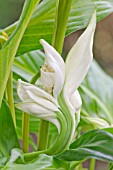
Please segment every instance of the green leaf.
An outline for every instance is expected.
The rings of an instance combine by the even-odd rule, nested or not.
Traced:
[[[15,30],[6,43],[0,51],[0,104],[1,104],[4,92],[9,75],[13,62],[15,56],[20,42],[26,28],[28,24],[34,10],[39,1],[40,0],[26,0],[25,3],[24,8],[23,6],[23,11],[17,26]]]
[[[108,128],[104,128],[103,130],[112,134],[113,136],[113,127],[112,126]]]
[[[35,159],[31,162],[30,162],[27,164],[19,164],[11,162],[8,162],[4,168],[2,169],[5,170],[32,170],[30,169],[37,170],[53,170],[57,169],[60,170],[64,170],[69,168],[69,163],[64,163],[62,160],[62,163],[59,159],[59,161],[52,157],[53,156],[48,156],[44,154],[39,155],[36,159]],[[13,157],[13,156],[14,155],[10,156]]]
[[[8,106],[4,100],[2,103],[2,105],[0,109],[0,155],[1,155],[0,157],[6,156],[7,157],[10,153],[13,148],[19,148],[19,143],[16,133],[13,122],[10,110]]]
[[[82,95],[83,103],[83,109],[90,115],[88,116],[95,117],[99,117],[104,119],[109,122],[108,123],[112,124],[113,120],[112,109],[113,111],[113,93],[112,95],[113,87],[113,79],[102,70],[98,64],[94,61],[93,62],[89,71],[87,77],[86,77],[84,82],[80,89],[81,95]]]
[[[91,130],[93,131],[88,131],[88,132],[84,134],[74,142],[71,144],[70,149],[66,151],[60,155],[59,154],[58,159],[69,161],[82,161],[86,159],[93,158],[100,160],[107,161],[113,163],[113,135],[109,133],[102,130]]]
[[[42,48],[39,42],[40,39],[42,38],[49,42],[50,44],[52,36],[54,25],[55,12],[56,0],[51,0],[53,1],[47,0],[45,0],[41,2],[37,8],[26,30],[21,42],[18,50],[17,55],[21,55],[24,53],[34,50]],[[91,16],[93,12],[95,7],[97,7],[97,21],[101,20],[112,12],[113,12],[113,1],[111,0],[86,0],[88,1],[80,0],[73,0],[71,10],[67,27],[67,30],[66,35],[67,35],[77,30],[85,28],[87,26]],[[17,23],[15,23],[15,24],[5,29],[9,36],[13,31],[14,30]]]

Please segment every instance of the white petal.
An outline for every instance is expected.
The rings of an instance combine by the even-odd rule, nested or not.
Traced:
[[[29,91],[34,94],[34,95],[39,97],[50,101],[56,105],[57,106],[58,106],[57,102],[53,97],[53,96],[43,90],[36,86],[29,83],[23,81],[19,79],[18,82],[17,88],[17,92],[19,97],[22,101],[28,101],[32,102],[34,100],[30,98],[28,92]]]
[[[46,90],[51,92],[54,85],[55,80],[55,76],[54,73],[50,72],[46,72],[42,70],[44,69],[41,69],[41,73],[40,80],[43,86]]]
[[[45,41],[44,40],[40,40],[40,41],[43,46],[46,56],[45,61],[50,67],[54,69],[55,73],[55,81],[54,83],[53,94],[56,99],[57,97],[60,93],[62,89],[64,83],[65,75],[65,64],[62,58],[58,52],[50,45]]]
[[[72,114],[74,113],[74,111],[70,105],[71,105],[70,100],[72,95],[77,89],[83,80],[86,75],[91,64],[91,63],[93,56],[92,51],[93,41],[94,33],[96,25],[96,11],[93,15],[87,28],[85,31],[78,40],[76,44],[73,46],[68,55],[66,61],[66,77],[63,92],[65,100]]]
[[[64,87],[65,93],[68,89],[68,95],[72,95],[74,92],[79,86],[83,80],[86,75],[91,64],[91,63],[93,56],[92,51],[93,41],[94,33],[96,25],[96,12],[95,12],[92,17],[88,26],[84,33],[81,35],[77,42],[72,48],[69,53],[66,60],[66,78]]]
[[[62,71],[63,74],[65,67],[64,69],[65,66],[63,65],[65,65],[63,60],[59,53],[49,44],[44,40],[42,39],[41,38],[40,42],[43,46],[46,56],[46,62],[49,66],[50,63],[50,67],[52,62],[53,62],[57,64],[58,64],[58,65]]]
[[[80,109],[76,111],[75,114],[76,126],[77,128],[77,126],[80,121],[80,113],[81,109]]]
[[[82,102],[81,97],[77,89],[70,97],[66,94],[65,95],[65,100],[68,107],[72,115],[76,114],[76,113],[80,116],[79,114],[81,113],[79,113],[82,105]],[[76,121],[80,119],[80,117],[77,118],[76,115],[75,116],[77,120]]]
[[[81,96],[80,95],[77,89],[71,96],[70,99],[70,101],[75,110],[79,110],[81,108],[82,104]]]
[[[84,117],[84,118],[87,122],[92,124],[94,127],[95,128],[106,128],[110,126],[104,119],[98,118],[88,117]]]
[[[16,107],[16,108],[20,109],[20,110],[32,115],[33,115],[44,120],[46,120],[54,124],[55,124],[56,128],[57,127],[59,133],[60,131],[60,124],[55,113],[54,112],[44,108],[43,106],[36,104],[38,103],[28,102],[23,102],[15,105]]]
[[[53,91],[53,95],[55,99],[56,99],[58,95],[59,95],[62,90],[64,82],[65,77],[64,74],[63,75],[61,71],[58,66],[59,65],[57,65],[53,63],[54,67],[57,71],[55,73],[55,79]]]
[[[29,89],[27,90],[26,91],[26,92],[31,100],[44,108],[54,112],[55,111],[59,111],[59,110],[55,104],[48,100],[37,96],[37,95],[34,94],[36,93],[32,93]]]

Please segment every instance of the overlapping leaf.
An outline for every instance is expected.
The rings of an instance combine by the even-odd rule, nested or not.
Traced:
[[[8,40],[5,45],[0,51],[0,104],[1,104],[4,92],[9,75],[13,62],[15,56],[20,42],[26,28],[34,10],[39,1],[40,0],[28,0],[26,1],[25,2],[25,6],[23,7],[23,11],[18,24],[15,30]]]
[[[42,38],[49,42],[51,42],[51,38],[52,38],[54,24],[55,12],[56,0],[51,0],[53,1],[47,0],[45,0],[40,3],[35,12],[26,30],[21,42],[18,50],[17,55],[20,55],[26,52],[28,52],[32,50],[40,49],[41,47],[39,40]],[[86,0],[88,1],[80,0],[73,0],[68,23],[67,26],[67,30],[66,35],[70,34],[70,33],[75,31],[86,27],[87,26],[92,14],[94,10],[94,8],[97,8],[97,21],[101,20],[112,12],[113,12],[113,1],[111,0]],[[10,35],[13,31],[14,30],[17,23],[15,23],[15,24],[4,30]]]
[[[12,149],[15,148],[19,148],[19,143],[16,132],[14,126],[10,110],[8,106],[4,100],[2,103],[2,105],[0,109],[0,166],[2,166],[3,162],[4,164],[10,154]]]
[[[58,161],[54,158],[52,156],[48,156],[44,154],[39,155],[36,159],[35,159],[31,162],[27,164],[28,163],[24,164],[19,164],[11,162],[11,161],[6,164],[6,166],[4,166],[3,170],[32,170],[30,169],[37,170],[56,170],[54,169],[58,170],[56,169],[60,170],[69,169],[69,163],[66,163],[62,161],[62,163],[60,160]],[[11,154],[11,157],[15,157],[14,153],[12,156]],[[16,152],[18,152],[17,150]]]
[[[92,131],[88,131],[88,132],[84,134],[74,142],[71,144],[70,149],[66,151],[57,157],[60,158],[58,159],[69,161],[82,161],[89,158],[95,158],[95,159],[107,161],[112,163],[113,161],[113,149],[110,148],[113,148],[113,135],[105,131],[101,130],[94,130]]]

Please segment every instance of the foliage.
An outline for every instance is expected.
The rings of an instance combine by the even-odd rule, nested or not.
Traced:
[[[72,144],[69,147],[71,133],[68,133],[68,129],[74,125],[70,123],[71,112],[69,108],[66,104],[65,100],[62,96],[63,92],[61,92],[61,95],[58,99],[59,107],[61,103],[60,113],[56,116],[62,125],[61,130],[63,129],[63,123],[67,125],[65,131],[61,131],[62,133],[63,138],[59,135],[56,127],[50,123],[49,134],[49,143],[48,145],[50,153],[46,150],[42,151],[36,151],[37,149],[36,143],[31,136],[32,132],[35,136],[40,130],[40,119],[30,115],[30,125],[29,142],[34,152],[30,153],[23,153],[21,149],[20,150],[19,140],[22,140],[23,130],[22,132],[23,123],[22,112],[15,108],[17,127],[14,126],[13,120],[11,114],[11,106],[7,99],[7,82],[11,69],[13,72],[13,90],[14,104],[20,102],[17,93],[17,83],[19,79],[29,83],[33,77],[36,78],[36,86],[39,86],[39,78],[38,81],[36,77],[40,72],[40,68],[44,63],[45,57],[44,53],[39,50],[42,48],[39,41],[42,38],[51,43],[53,37],[58,36],[55,32],[55,25],[58,30],[57,16],[59,11],[55,12],[58,7],[55,0],[44,0],[39,3],[39,0],[26,0],[19,21],[4,29],[5,35],[1,30],[0,45],[1,43],[0,56],[0,101],[1,105],[0,112],[0,169],[9,170],[17,169],[15,170],[44,169],[75,169],[80,164],[82,170],[82,162],[90,158],[106,161],[110,163],[112,169],[113,157],[113,135],[113,130],[111,126],[113,121],[112,111],[113,109],[113,97],[112,93],[113,89],[113,79],[105,73],[94,60],[89,71],[83,83],[79,88],[79,90],[83,103],[81,111],[81,118],[74,135]],[[113,11],[113,4],[112,0],[86,0],[88,1],[80,0],[73,0],[72,3],[67,25],[66,32],[64,32],[65,37],[73,32],[81,29],[87,27],[91,17],[96,7],[97,10],[97,21],[99,21],[108,15]],[[7,33],[9,37],[7,42],[4,41],[4,46],[1,42]],[[65,147],[59,155],[59,151],[62,147],[62,143],[65,143]],[[75,115],[76,122],[79,122],[79,118]],[[50,149],[52,145],[54,148],[54,152]],[[58,140],[58,143],[54,146],[54,142]],[[63,10],[61,6],[58,8]],[[60,120],[61,116],[63,120]]]

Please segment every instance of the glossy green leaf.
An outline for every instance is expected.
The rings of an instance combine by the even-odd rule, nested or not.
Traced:
[[[13,122],[10,110],[8,106],[5,101],[3,101],[0,109],[0,157],[6,156],[7,157],[10,153],[13,148],[19,148],[19,143],[16,133]]]
[[[24,164],[19,164],[11,162],[11,161],[7,163],[5,167],[4,166],[3,170],[32,170],[30,169],[37,170],[53,170],[57,169],[60,170],[64,170],[69,168],[69,163],[66,163],[62,161],[61,163],[61,161],[56,159],[51,156],[48,156],[44,154],[39,155],[36,159],[35,159],[31,162]],[[10,156],[14,158],[16,156],[14,155]]]
[[[69,161],[81,161],[86,159],[93,158],[100,160],[107,161],[112,163],[113,161],[113,149],[110,148],[113,148],[113,135],[109,133],[102,130],[91,130],[93,131],[88,131],[88,132],[84,134],[80,137],[74,142],[71,144],[70,149],[65,151],[65,152],[58,156],[58,159]]]
[[[41,2],[37,8],[29,24],[23,37],[18,50],[17,55],[22,55],[23,53],[42,48],[39,42],[40,39],[42,38],[51,43],[51,40],[53,32],[54,24],[55,12],[56,0],[51,0],[53,1],[47,0],[45,0]],[[88,1],[80,0],[73,0],[71,10],[67,27],[67,30],[66,35],[70,34],[70,33],[75,31],[81,29],[85,28],[87,26],[91,16],[93,12],[95,7],[97,7],[97,21],[101,20],[112,12],[113,12],[113,1],[111,0],[86,0]],[[17,23],[15,23],[15,24],[4,30],[10,35],[13,31],[14,30]]]
[[[4,92],[9,75],[13,62],[15,56],[20,42],[26,28],[37,4],[38,4],[39,0],[26,0],[25,3],[24,8],[23,6],[23,11],[17,26],[15,30],[6,43],[0,51],[0,104],[1,104]]]

